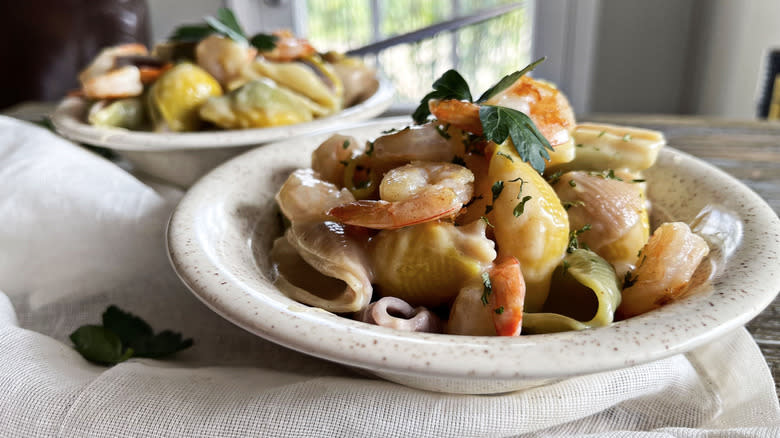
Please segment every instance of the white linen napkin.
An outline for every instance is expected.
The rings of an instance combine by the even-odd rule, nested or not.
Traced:
[[[491,396],[450,395],[421,391],[356,374],[346,368],[285,349],[235,327],[200,304],[178,280],[167,262],[163,240],[166,219],[181,194],[174,189],[145,184],[114,164],[33,125],[0,116],[0,291],[0,343],[0,435],[4,437],[98,437],[371,436],[497,437],[501,436],[674,437],[780,437],[780,409],[768,367],[750,335],[742,328],[717,341],[686,354],[627,369],[575,378],[531,390]],[[87,363],[72,347],[67,335],[83,324],[99,323],[101,313],[112,303],[143,318],[157,330],[172,329],[196,340],[193,347],[165,360],[133,359],[110,368]]]

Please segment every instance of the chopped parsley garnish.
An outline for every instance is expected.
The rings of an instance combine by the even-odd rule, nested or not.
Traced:
[[[80,327],[69,336],[76,349],[85,359],[101,364],[112,365],[126,360],[132,357],[159,358],[190,347],[193,343],[192,339],[183,339],[182,334],[166,330],[155,334],[149,324],[137,316],[123,311],[115,306],[109,306],[102,316],[102,325],[85,325]]]
[[[497,199],[504,188],[504,181],[500,180],[498,180],[493,184],[491,188],[492,195],[492,199],[493,203]]]
[[[204,17],[205,24],[183,25],[175,29],[168,39],[171,41],[198,41],[214,33],[227,37],[239,43],[250,44],[261,51],[269,51],[274,49],[276,45],[277,37],[273,35],[259,33],[250,38],[248,38],[231,9],[227,8],[220,8],[217,12],[217,17],[209,16]]]
[[[637,282],[637,278],[635,277],[632,278],[631,274],[633,274],[629,271],[628,273],[627,271],[624,277],[623,287],[624,289],[630,287]]]
[[[494,308],[494,312],[499,315],[503,314],[504,312],[504,308],[505,307],[501,306],[495,309]]]
[[[464,207],[468,207],[478,200],[479,200],[483,199],[482,195],[478,195],[480,196],[472,197],[465,205],[464,203]]]
[[[350,141],[348,140],[344,140],[342,147],[343,149],[347,149],[350,145]]]
[[[570,179],[569,181],[569,185],[572,187],[576,187],[577,185],[575,180],[574,179]]]
[[[487,217],[483,215],[479,218],[484,221],[487,225],[488,226],[492,227],[490,228],[495,228],[490,222]]]
[[[582,201],[580,200],[572,202],[570,201],[563,201],[562,204],[565,209],[568,210],[573,207],[582,206],[586,204]]]
[[[514,160],[511,155],[504,153],[500,151],[499,150],[496,154],[505,158],[509,160],[510,162],[514,162]]]
[[[451,136],[448,132],[448,130],[450,125],[448,124],[444,125],[444,126],[436,124],[436,129],[439,135],[445,139],[447,139],[447,140],[451,138]]]
[[[601,137],[606,134],[606,131],[605,130],[601,131],[598,135],[598,137]]]
[[[610,179],[619,181],[623,181],[623,179],[615,175],[614,170],[612,169],[611,169],[599,172],[593,171],[588,173],[592,176],[597,176],[606,179]]]
[[[644,179],[632,179],[631,182],[634,183],[642,183],[647,181]]]
[[[556,171],[547,178],[547,182],[551,185],[555,185],[560,179],[563,173],[562,171]]]
[[[518,217],[524,213],[525,204],[533,197],[530,196],[526,196],[522,198],[522,200],[514,207],[513,212],[514,217]]]
[[[391,134],[399,131],[395,128],[390,128],[390,129],[383,131],[380,132],[383,134]]]
[[[367,144],[367,148],[365,152],[365,155],[370,156],[373,154],[374,148],[374,143],[373,141],[369,141]]]
[[[489,297],[492,293],[492,286],[489,275],[486,271],[481,274],[483,286],[483,292],[481,297],[481,301],[483,305],[487,305],[489,301]]]
[[[580,148],[584,146],[584,144],[580,143],[579,143],[575,145],[576,147]]]
[[[583,227],[577,230],[571,230],[569,234],[569,242],[567,248],[567,253],[572,253],[576,249],[581,248],[586,249],[587,247],[586,245],[582,244],[578,241],[578,238],[582,233],[591,229],[591,224],[585,224]]]
[[[632,136],[631,135],[627,133],[622,138],[622,140],[627,142],[631,140],[632,138]]]

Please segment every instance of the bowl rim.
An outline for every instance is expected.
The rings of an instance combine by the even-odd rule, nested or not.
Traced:
[[[147,152],[192,149],[205,149],[257,145],[286,139],[293,136],[304,135],[330,129],[336,124],[343,125],[361,121],[378,116],[390,107],[395,93],[392,83],[381,73],[376,74],[378,86],[376,91],[366,99],[335,114],[307,122],[276,127],[233,130],[174,133],[161,133],[145,131],[133,131],[121,128],[97,127],[84,122],[84,115],[88,108],[89,101],[82,97],[67,97],[60,102],[50,116],[52,123],[59,134],[71,140],[109,148],[120,151],[140,151]]]
[[[210,240],[218,237],[196,233],[190,225],[219,199],[228,199],[221,208],[234,208],[229,198],[254,176],[243,166],[264,163],[268,155],[287,151],[304,141],[315,142],[321,136],[308,136],[302,139],[274,143],[242,154],[219,166],[196,183],[185,195],[171,215],[166,232],[166,244],[170,261],[176,273],[193,294],[218,314],[248,331],[266,339],[309,355],[368,370],[419,376],[478,379],[538,379],[561,378],[612,370],[645,363],[688,351],[745,324],[771,303],[780,288],[779,268],[753,270],[752,289],[741,288],[734,275],[724,275],[714,280],[711,293],[697,293],[655,311],[603,327],[583,331],[505,338],[403,332],[355,321],[292,301],[276,301],[244,282],[222,264]],[[745,223],[743,242],[729,262],[736,265],[747,260],[758,264],[760,255],[780,254],[780,220],[768,204],[749,188],[723,171],[695,157],[667,146],[661,150],[658,163],[672,163],[696,174],[704,174],[717,186],[727,186],[732,198],[750,212],[750,221]],[[391,127],[399,127],[410,122],[409,117],[380,119],[329,131],[347,134],[368,130],[377,133]],[[262,199],[272,199],[277,188],[269,188]],[[261,314],[247,302],[261,306]]]

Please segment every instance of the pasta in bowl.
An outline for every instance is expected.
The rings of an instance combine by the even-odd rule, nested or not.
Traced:
[[[284,231],[274,197],[293,169],[309,166],[312,151],[333,134],[320,134],[310,137],[267,145],[227,161],[193,186],[174,211],[168,227],[167,244],[173,268],[195,296],[219,314],[252,333],[298,351],[362,369],[405,385],[437,391],[465,393],[497,393],[525,388],[569,377],[621,368],[659,359],[690,350],[746,323],[772,301],[778,290],[776,257],[780,235],[780,222],[765,202],[738,181],[702,161],[668,147],[660,151],[656,164],[643,173],[656,214],[690,223],[707,205],[720,205],[725,210],[737,212],[743,224],[741,243],[734,249],[719,276],[686,297],[645,314],[593,329],[527,336],[467,336],[404,331],[358,321],[293,300],[279,289],[271,255],[274,242]],[[338,131],[359,138],[374,138],[387,129],[404,127],[409,119],[388,119]]]
[[[481,149],[479,158],[466,155],[456,130],[473,133],[452,123],[432,123],[406,129],[412,122],[405,118],[381,120],[300,139],[266,145],[223,164],[192,187],[172,214],[166,239],[175,272],[200,300],[227,319],[257,335],[302,352],[368,371],[385,379],[421,389],[458,393],[497,393],[531,387],[574,376],[622,368],[685,352],[747,322],[771,302],[778,290],[776,255],[780,245],[780,224],[775,214],[756,194],[720,170],[672,148],[656,148],[653,163],[625,148],[633,166],[644,166],[641,177],[596,169],[568,169],[569,155],[590,156],[591,166],[617,167],[598,154],[628,143],[626,133],[640,142],[647,132],[582,124],[571,138],[558,137],[566,148],[550,152],[544,177],[503,142]],[[709,253],[694,271],[689,292],[668,302],[649,301],[661,307],[633,316],[613,314],[626,302],[645,306],[644,292],[624,301],[625,289],[655,283],[650,268],[643,274],[637,248],[653,242],[649,232],[664,222],[683,223],[706,239]],[[528,263],[520,253],[506,254],[507,246],[492,229],[503,210],[510,211],[503,219],[511,229],[525,216],[530,219],[542,199],[554,206],[547,223],[561,222],[556,247],[552,259]],[[593,186],[622,200],[620,204],[640,211],[632,218],[614,214],[604,216],[625,229],[623,234],[589,221],[591,230],[577,233],[589,206],[605,212],[598,198],[569,198],[565,190]],[[368,191],[382,188],[383,180],[370,172],[379,166],[361,157],[368,150],[388,163],[381,175],[396,175],[396,181],[423,181],[415,195],[397,197],[389,181],[382,197]],[[438,287],[423,284],[430,279],[399,268],[397,255],[423,245],[427,250],[408,258],[418,263],[439,259],[429,270]],[[419,139],[419,145],[452,145],[455,153],[441,154],[447,148],[416,148],[425,160],[410,159],[401,147]],[[554,283],[586,292],[581,300],[561,299]],[[643,249],[649,261],[668,250],[678,253],[671,244]],[[482,180],[477,166],[484,159],[482,175],[500,175],[502,190],[490,179]],[[413,202],[416,195],[435,202],[436,210]],[[621,242],[621,236],[640,235],[641,244]],[[452,320],[461,311],[472,316],[455,325]],[[378,269],[390,272],[377,288]],[[342,172],[329,172],[328,162],[343,166]],[[592,137],[600,142],[577,143],[569,140]],[[455,202],[468,204],[453,216]],[[653,210],[644,214],[647,199]],[[492,290],[486,295],[485,276]],[[405,141],[390,142],[396,134]]]
[[[451,334],[516,336],[607,326],[615,320],[644,313],[680,298],[698,285],[693,275],[710,250],[704,237],[683,222],[662,222],[651,235],[646,181],[641,174],[654,164],[665,140],[661,132],[609,125],[578,124],[564,95],[547,83],[520,74],[501,82],[476,102],[443,95],[423,100],[414,117],[417,124],[367,140],[336,134],[319,145],[312,154],[311,167],[293,171],[276,194],[276,202],[289,225],[271,250],[279,288],[297,301],[333,312],[353,312],[355,318],[374,324]],[[450,70],[439,81],[450,81],[449,88],[468,89],[460,75]],[[406,324],[419,315],[427,324]]]
[[[209,24],[177,27],[167,40],[149,48],[137,43],[104,48],[79,75],[80,87],[60,103],[50,118],[58,132],[69,139],[118,151],[139,171],[185,187],[221,162],[254,146],[377,116],[389,107],[394,93],[392,85],[378,72],[358,59],[335,52],[319,52],[306,40],[283,30],[269,34],[245,35],[235,15],[228,8],[221,8],[216,17],[205,17]]]

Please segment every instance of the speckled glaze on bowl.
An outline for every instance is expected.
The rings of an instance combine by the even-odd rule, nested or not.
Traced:
[[[746,323],[772,301],[780,288],[780,219],[758,195],[725,173],[693,157],[670,148],[663,149],[656,165],[644,174],[649,184],[649,197],[674,220],[691,221],[703,206],[716,203],[739,213],[744,223],[742,242],[730,259],[724,273],[693,295],[655,311],[601,328],[577,332],[515,337],[476,337],[402,332],[355,321],[289,300],[273,284],[273,274],[268,255],[272,241],[281,231],[273,194],[293,169],[310,165],[310,152],[329,135],[321,134],[257,148],[218,167],[193,186],[172,214],[167,235],[168,252],[174,269],[194,294],[217,313],[254,334],[305,353],[362,369],[394,382],[428,390],[457,393],[498,393],[531,387],[574,376],[622,368],[683,353]],[[363,140],[378,136],[381,130],[404,126],[408,119],[386,119],[339,131]]]
[[[379,75],[375,92],[363,101],[330,116],[303,123],[269,128],[181,133],[164,133],[131,131],[119,128],[97,127],[84,122],[89,102],[79,97],[70,97],[63,100],[50,117],[58,133],[71,140],[106,147],[117,151],[133,165],[136,170],[182,187],[188,187],[207,172],[219,164],[258,145],[331,129],[335,126],[351,124],[378,116],[390,106],[394,93],[393,85],[385,78]]]

